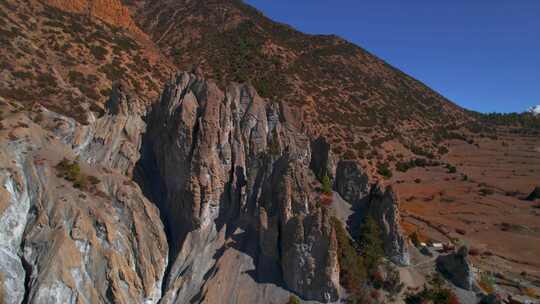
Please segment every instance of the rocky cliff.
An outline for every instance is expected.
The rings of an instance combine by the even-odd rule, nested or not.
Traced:
[[[167,263],[167,243],[157,208],[147,200],[138,187],[125,174],[138,157],[137,135],[144,126],[142,120],[132,112],[119,112],[110,108],[107,114],[85,127],[75,121],[37,106],[32,112],[21,112],[11,115],[2,122],[0,157],[0,179],[2,183],[0,190],[0,268],[3,278],[2,291],[4,303],[156,303],[161,297],[161,284]],[[128,100],[120,98],[110,102],[119,106]],[[4,102],[15,112],[14,104]]]
[[[376,218],[384,233],[386,253],[396,262],[406,263],[406,253],[399,225],[398,201],[390,189],[383,193],[377,186],[370,187],[368,179],[354,162],[337,160],[323,139],[312,141],[295,127],[295,119],[286,105],[261,98],[251,85],[232,83],[223,91],[197,73],[176,74],[167,82],[159,100],[148,109],[142,105],[147,104],[120,82],[116,84],[106,105],[106,114],[98,119],[90,115],[87,126],[41,107],[15,113],[3,122],[1,159],[3,188],[1,194],[0,223],[6,232],[1,234],[2,293],[8,303],[172,303],[270,303],[274,300],[285,302],[291,291],[304,299],[327,303],[337,301],[341,295],[336,233],[330,223],[331,211],[320,203],[320,177],[324,174],[335,178],[335,188],[351,205],[367,201],[367,212]],[[3,102],[14,112],[15,103]]]
[[[252,254],[256,267],[253,275],[257,281],[272,280],[308,299],[322,301],[335,301],[338,297],[339,270],[337,264],[335,236],[329,223],[329,214],[318,205],[311,185],[315,178],[309,167],[311,156],[308,139],[288,124],[286,109],[279,105],[263,100],[250,85],[231,84],[224,93],[214,84],[193,74],[181,73],[167,85],[159,103],[154,106],[148,117],[148,130],[144,138],[145,153],[141,161],[141,181],[146,181],[145,189],[160,207],[170,234],[172,263],[165,287],[164,303],[185,303],[197,298],[197,293],[205,283],[204,275],[214,267],[216,254],[222,251],[231,233],[238,229],[245,231],[235,242],[254,242],[260,245]]]

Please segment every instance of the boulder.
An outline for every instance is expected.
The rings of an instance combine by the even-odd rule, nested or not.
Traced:
[[[446,255],[442,255],[437,258],[436,263],[437,270],[447,278],[451,282],[456,286],[468,290],[473,290],[474,280],[475,282],[473,269],[468,257],[468,249],[466,246],[462,246],[457,252]]]
[[[540,199],[540,187],[535,187],[535,188],[529,195],[526,199],[526,200],[533,201],[539,199]]]

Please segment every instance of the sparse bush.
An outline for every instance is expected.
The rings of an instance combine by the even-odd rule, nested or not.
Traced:
[[[478,280],[478,284],[482,290],[484,290],[487,294],[492,293],[495,289],[495,278],[491,275],[487,273],[483,273],[480,275],[480,279]]]
[[[405,303],[410,304],[437,303],[438,304],[458,304],[460,303],[456,295],[449,289],[442,286],[443,282],[439,275],[435,275],[430,282],[431,287],[424,286],[423,290],[418,293],[414,294],[410,293],[406,295]]]
[[[68,73],[68,78],[71,82],[76,83],[80,83],[85,81],[85,77],[84,74],[78,71],[74,70],[70,70]]]
[[[115,37],[113,41],[115,44],[114,49],[115,53],[119,53],[121,51],[126,51],[135,50],[139,49],[139,46],[136,41],[132,39],[129,37],[122,35],[120,35]]]
[[[126,71],[126,69],[118,63],[115,64],[109,63],[98,68],[98,72],[99,71],[105,74],[109,80],[114,81],[118,80],[122,78]]]
[[[94,45],[90,46],[90,51],[94,57],[98,60],[102,61],[105,60],[108,53],[107,49],[106,49],[101,46],[97,45]]]
[[[414,145],[409,146],[409,148],[411,151],[413,153],[417,155],[426,157],[430,159],[433,159],[434,157],[433,153],[429,152],[431,151],[426,150],[421,147]]]
[[[404,287],[404,283],[401,282],[399,272],[392,264],[388,263],[385,265],[386,277],[383,283],[383,289],[387,291],[389,293],[390,297],[394,297],[402,291]]]
[[[97,185],[100,181],[96,177],[83,174],[79,165],[77,161],[71,161],[65,158],[64,158],[55,166],[58,171],[58,177],[61,177],[71,182],[72,182],[73,186],[84,191],[90,190]]]
[[[393,174],[389,167],[388,163],[378,163],[377,168],[377,173],[387,179],[391,178],[393,175]]]
[[[288,304],[300,304],[300,300],[298,299],[299,298],[293,295],[290,295],[288,302]]]
[[[107,89],[102,89],[100,90],[100,94],[105,97],[110,97],[110,96],[112,92],[113,91],[109,88],[105,88]]]
[[[491,195],[495,193],[494,192],[492,189],[485,188],[483,188],[479,190],[480,195],[485,196]]]
[[[322,179],[322,192],[325,194],[331,194],[332,192],[332,184],[331,180],[328,175],[324,175]]]
[[[19,71],[15,71],[12,73],[14,77],[21,79],[31,79],[33,78],[33,74],[31,72]]]
[[[8,99],[13,99],[19,101],[30,101],[34,99],[34,97],[31,93],[31,91],[26,88],[22,88],[18,87],[17,88],[9,89],[0,89],[0,96],[6,97]]]
[[[444,146],[441,146],[438,148],[438,152],[440,155],[444,155],[448,153],[449,152],[448,148]]]

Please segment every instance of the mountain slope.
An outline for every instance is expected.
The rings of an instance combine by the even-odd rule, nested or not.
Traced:
[[[127,15],[128,9],[117,2],[117,6],[109,6],[115,2],[96,1],[87,13],[86,8],[92,2],[80,1],[33,1],[25,2],[8,0],[0,2],[0,40],[2,44],[0,62],[2,69],[0,73],[0,96],[24,103],[29,106],[36,103],[43,104],[48,108],[75,118],[81,122],[86,122],[94,116],[98,116],[104,113],[104,103],[111,91],[112,81],[121,80],[136,90],[144,101],[149,103],[157,97],[164,80],[170,75],[174,68],[145,35],[138,29]],[[110,14],[102,14],[108,9]],[[107,6],[96,6],[100,3]]]
[[[297,31],[288,26],[272,21],[253,8],[239,1],[226,0],[186,1],[125,1],[133,6],[136,22],[152,39],[183,70],[195,63],[199,64],[207,75],[223,84],[229,81],[250,81],[262,96],[284,101],[295,109],[305,128],[312,136],[325,135],[340,153],[346,153],[351,158],[362,158],[369,149],[366,144],[394,139],[408,145],[412,139],[430,142],[437,127],[451,128],[468,120],[468,115],[461,109],[424,85],[408,76],[357,46],[336,36],[308,35]]]

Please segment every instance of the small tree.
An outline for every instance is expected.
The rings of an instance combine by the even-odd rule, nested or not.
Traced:
[[[323,193],[327,194],[331,194],[332,192],[332,186],[331,181],[328,175],[324,175],[322,179],[322,189]]]
[[[360,248],[365,261],[366,266],[370,271],[375,269],[379,263],[384,254],[383,246],[383,242],[381,237],[381,233],[380,229],[375,221],[371,216],[367,216],[364,222],[360,228],[359,241]]]
[[[332,223],[335,230],[338,246],[338,260],[340,267],[340,284],[346,289],[350,296],[349,297],[347,303],[365,303],[365,301],[361,301],[364,292],[363,287],[366,281],[367,275],[364,261],[362,256],[358,254],[353,241],[349,236],[339,219],[332,217]]]
[[[299,298],[293,295],[290,295],[289,299],[288,304],[299,304],[301,303],[299,299],[297,299]]]

